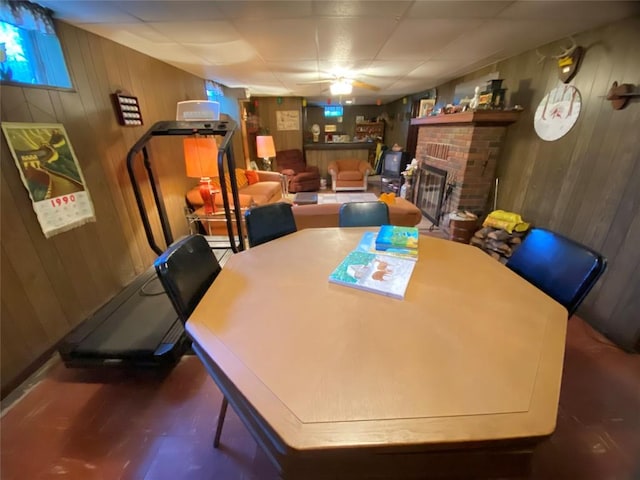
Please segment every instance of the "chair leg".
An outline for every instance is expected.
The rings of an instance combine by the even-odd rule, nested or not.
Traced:
[[[223,397],[222,403],[220,409],[217,422],[216,430],[213,444],[214,448],[219,448],[220,438],[225,417],[228,404],[226,397]]]

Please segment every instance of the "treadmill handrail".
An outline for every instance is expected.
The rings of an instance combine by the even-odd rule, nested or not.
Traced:
[[[224,159],[226,154],[233,205],[240,205],[235,173],[235,165],[231,143],[231,139],[237,127],[237,123],[231,119],[223,121],[158,121],[136,142],[127,155],[127,168],[146,236],[150,247],[159,255],[163,254],[164,249],[158,246],[151,226],[142,194],[135,175],[134,166],[135,159],[139,153],[143,153],[144,165],[147,172],[163,233],[166,247],[173,243],[173,238],[159,184],[153,170],[146,146],[153,136],[187,136],[195,134],[204,135],[219,135],[224,136],[218,151],[218,168],[219,172],[224,172]],[[232,222],[232,216],[225,176],[221,175],[220,180],[228,234],[232,250],[236,253],[240,250],[244,250],[241,216],[241,210],[237,208],[234,211],[239,242],[236,246]]]

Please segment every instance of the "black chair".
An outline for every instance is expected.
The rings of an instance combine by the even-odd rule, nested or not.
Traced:
[[[554,232],[540,228],[536,228],[531,230],[522,243],[507,262],[506,266],[567,308],[569,317],[573,314],[606,269],[606,259],[601,255],[585,246]]]
[[[292,210],[292,205],[284,202],[279,202],[270,204],[254,207],[245,212],[245,219],[247,230],[247,234],[250,248],[298,231],[296,225]]]
[[[154,263],[157,274],[180,320],[185,323],[221,270],[219,263],[204,237],[200,235],[190,235],[172,244]],[[224,396],[218,417],[214,442],[214,447],[218,447],[228,403]]]
[[[342,204],[339,211],[339,227],[345,227],[379,226],[390,223],[388,206],[385,202],[376,201],[374,202],[350,202]]]

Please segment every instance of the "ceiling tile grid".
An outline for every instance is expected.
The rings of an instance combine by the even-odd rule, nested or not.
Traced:
[[[43,0],[38,3],[53,10],[55,17],[180,68],[193,74],[235,88],[246,88],[254,95],[281,95],[304,96],[310,103],[327,101],[329,81],[342,77],[371,85],[374,89],[355,87],[353,94],[359,104],[385,102],[427,89],[482,67],[588,29],[640,13],[640,1],[551,1],[501,0],[453,1],[449,0],[345,1],[322,0],[174,1],[107,1]]]

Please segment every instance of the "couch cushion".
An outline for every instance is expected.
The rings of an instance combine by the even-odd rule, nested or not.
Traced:
[[[338,172],[337,176],[337,180],[352,181],[361,181],[363,180],[363,176],[361,172],[356,170],[350,170],[342,171],[342,170]]]
[[[298,230],[306,228],[339,227],[339,212],[341,204],[337,203],[329,204],[294,205],[292,209]],[[396,198],[395,204],[389,206],[390,223],[393,225],[406,226],[414,226],[421,222],[422,216],[421,212],[415,205],[404,199],[400,198]]]
[[[255,204],[257,205],[261,205],[275,201],[281,196],[281,182],[268,182],[259,182],[245,187],[240,190],[241,194],[252,196]]]

